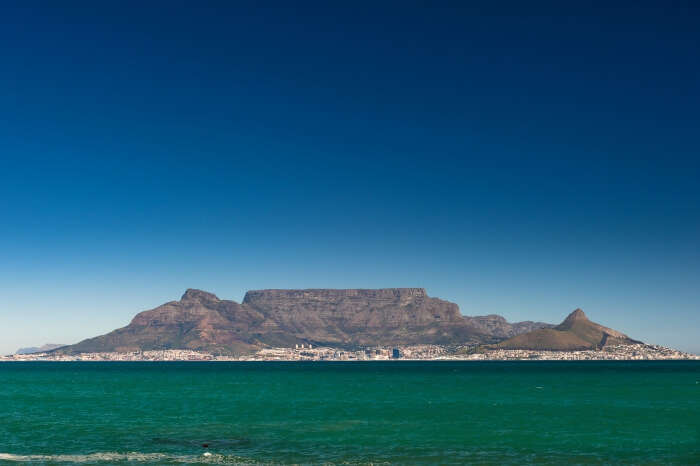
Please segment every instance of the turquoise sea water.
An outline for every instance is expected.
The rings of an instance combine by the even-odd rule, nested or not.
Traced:
[[[0,363],[0,463],[85,464],[139,463],[144,464],[329,463],[466,464],[700,464],[700,362],[422,362],[278,363]]]

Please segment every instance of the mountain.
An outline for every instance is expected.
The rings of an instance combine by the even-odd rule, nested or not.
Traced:
[[[603,326],[589,320],[584,312],[580,309],[576,309],[558,326],[551,328],[542,328],[515,336],[499,343],[493,347],[504,349],[549,350],[570,351],[575,350],[598,349],[610,345],[618,345],[642,343],[632,339],[620,332]]]
[[[40,353],[50,351],[67,345],[62,344],[53,344],[49,343],[44,345],[40,347],[33,347],[21,348],[17,350],[15,354],[29,354]]]
[[[540,322],[526,321],[514,323],[507,322],[505,318],[499,315],[492,315],[483,316],[464,317],[483,332],[497,339],[501,340],[538,329],[543,328],[550,328],[556,326]]]
[[[423,288],[391,288],[387,289],[340,289],[260,290],[247,292],[242,303],[219,299],[215,294],[189,288],[179,301],[173,301],[136,315],[129,325],[102,336],[92,338],[59,350],[68,353],[114,351],[130,351],[179,348],[238,354],[251,352],[264,347],[289,346],[301,343],[347,348],[366,346],[420,344],[463,344],[494,343],[521,330],[525,331],[548,324],[526,323],[508,324],[501,316],[463,317],[456,304],[429,296]]]

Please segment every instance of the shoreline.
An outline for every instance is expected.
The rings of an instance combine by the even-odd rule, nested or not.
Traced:
[[[560,351],[488,349],[477,347],[448,348],[437,345],[423,345],[373,348],[351,351],[328,347],[286,348],[265,348],[253,354],[238,356],[223,355],[200,351],[175,349],[125,352],[100,352],[69,355],[58,353],[41,353],[0,356],[0,362],[201,362],[369,362],[466,361],[470,362],[487,361],[665,361],[674,360],[687,361],[700,360],[700,356],[656,345],[635,344],[613,346],[597,350]]]
[[[546,362],[642,362],[672,362],[677,361],[681,362],[700,361],[700,356],[687,358],[661,359],[455,359],[408,359],[386,360],[365,360],[361,361],[353,360],[250,360],[228,359],[196,360],[181,360],[171,359],[149,360],[144,359],[140,360],[95,360],[81,359],[69,360],[35,359],[22,360],[8,359],[0,359],[0,363],[24,363],[28,362],[49,363],[71,363],[75,362],[96,363],[208,363],[313,363],[321,364],[326,363],[360,364],[365,363],[400,363],[423,362],[438,363],[461,362],[473,363],[494,362],[525,362],[529,363]]]

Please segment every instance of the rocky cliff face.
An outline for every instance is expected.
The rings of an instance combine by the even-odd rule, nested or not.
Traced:
[[[270,324],[270,329],[292,335],[297,339],[322,344],[341,346],[392,344],[454,342],[481,337],[480,330],[461,318],[457,304],[429,297],[424,289],[410,288],[369,290],[358,289],[336,290],[317,289],[301,290],[264,290],[247,292],[242,305],[252,308],[264,315]]]
[[[350,347],[386,345],[493,343],[541,324],[529,323],[508,324],[501,316],[463,317],[454,303],[431,297],[422,288],[391,288],[387,289],[347,289],[265,290],[249,291],[241,304],[234,301],[219,299],[216,295],[199,290],[188,289],[181,299],[138,314],[129,325],[102,336],[86,340],[60,350],[68,352],[122,351],[180,348],[237,353],[243,353],[267,346],[292,346],[297,343]]]

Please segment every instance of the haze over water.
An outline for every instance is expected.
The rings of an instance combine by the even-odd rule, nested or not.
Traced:
[[[328,463],[553,464],[695,464],[700,462],[698,431],[700,424],[700,363],[696,362],[512,362],[232,363],[17,363],[0,365],[0,463],[109,464],[130,461],[149,464]]]

